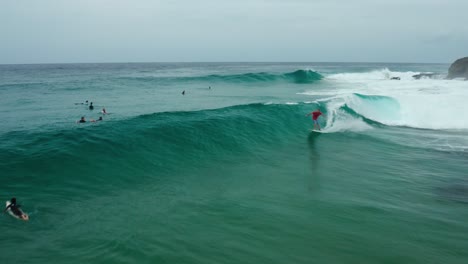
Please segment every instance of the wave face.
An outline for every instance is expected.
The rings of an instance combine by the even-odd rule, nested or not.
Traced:
[[[239,83],[248,83],[271,82],[287,82],[299,84],[309,84],[323,79],[323,76],[318,72],[311,70],[297,70],[293,72],[279,73],[255,72],[238,74],[224,75],[215,74],[203,76],[185,77],[151,77],[147,76],[143,77],[124,77],[124,79],[154,81],[163,79],[172,81],[193,82],[209,82],[207,83],[216,82]]]
[[[261,103],[234,106],[210,110],[165,112],[140,115],[132,118],[103,123],[97,126],[90,125],[53,132],[49,131],[37,132],[14,131],[1,135],[0,159],[3,166],[13,170],[19,167],[51,166],[58,163],[65,164],[70,170],[77,171],[88,162],[96,160],[118,168],[122,162],[130,166],[128,175],[121,175],[123,181],[131,179],[131,171],[139,171],[142,166],[161,172],[167,172],[176,169],[182,162],[185,167],[198,167],[200,160],[215,160],[219,157],[225,157],[254,153],[268,146],[282,144],[294,139],[312,127],[311,121],[303,115],[318,108],[327,116],[320,121],[324,133],[360,132],[394,126],[406,126],[418,128],[424,128],[409,122],[408,117],[403,114],[401,102],[390,96],[354,94],[307,103],[299,102],[289,102],[281,104]],[[432,126],[431,120],[427,120],[427,125]],[[454,123],[454,127],[460,127],[460,123]],[[84,180],[86,176],[79,176]],[[448,126],[443,129],[453,128]]]
[[[298,70],[296,71],[291,73],[287,73],[283,75],[286,79],[290,79],[291,80],[295,83],[310,83],[319,80],[320,80],[324,77],[322,75],[314,71],[308,70]]]
[[[94,126],[81,127],[54,132],[12,132],[1,135],[2,144],[0,156],[3,166],[12,169],[20,167],[51,166],[62,164],[72,171],[78,171],[88,162],[94,163],[95,159],[113,167],[119,167],[122,162],[131,168],[128,175],[122,178],[132,177],[130,171],[139,171],[142,166],[161,172],[177,168],[182,163],[186,167],[196,166],[202,160],[210,160],[243,153],[253,153],[262,147],[287,141],[292,136],[297,135],[297,131],[305,131],[309,124],[296,116],[303,116],[306,105],[249,104],[218,109],[186,112],[167,112],[141,115],[130,119]],[[8,141],[14,137],[15,142]],[[84,181],[87,176],[81,176]]]

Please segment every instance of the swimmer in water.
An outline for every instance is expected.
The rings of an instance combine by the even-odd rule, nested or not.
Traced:
[[[89,106],[89,110],[93,110],[94,108],[92,101]]]
[[[101,114],[107,114],[106,109],[104,107],[101,112],[103,113]]]
[[[78,122],[77,120],[77,123],[85,123],[86,121],[84,116],[82,117],[81,118]]]
[[[182,95],[185,95],[185,89],[182,93]]]

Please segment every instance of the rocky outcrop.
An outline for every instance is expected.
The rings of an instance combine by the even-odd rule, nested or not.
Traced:
[[[447,78],[449,79],[458,78],[465,78],[465,80],[468,80],[468,57],[465,57],[457,60],[450,66]]]

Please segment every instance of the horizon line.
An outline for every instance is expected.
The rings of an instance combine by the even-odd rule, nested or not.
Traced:
[[[362,61],[361,62],[351,61],[160,61],[162,62],[151,61],[143,62],[145,61],[141,62],[49,62],[41,63],[43,62],[23,63],[0,63],[0,65],[48,65],[71,64],[151,64],[155,63],[166,64],[177,64],[184,63],[188,64],[207,63],[230,63],[234,64],[249,63],[257,63],[261,64],[274,63],[323,63],[340,63],[347,64],[345,63],[370,64],[452,64],[449,62],[382,62],[370,61],[366,62]]]

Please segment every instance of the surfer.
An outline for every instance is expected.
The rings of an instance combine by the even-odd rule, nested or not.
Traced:
[[[102,115],[101,117],[100,117],[96,120],[93,119],[89,122],[94,122],[103,121]]]
[[[102,110],[102,114],[107,114],[106,109],[104,107]]]
[[[9,208],[20,208],[18,207],[21,206],[16,204],[16,199],[14,196],[13,198],[11,198],[10,203],[4,210],[5,213]]]
[[[19,218],[24,219],[22,220],[27,220],[29,219],[27,215],[22,212],[19,208],[20,208],[20,205],[17,205],[16,202],[16,198],[15,197],[11,198],[10,202],[6,208],[4,210],[5,213],[9,208],[13,214]]]
[[[318,122],[319,115],[320,116],[324,114],[319,110],[321,109],[318,109],[306,115],[307,116],[308,116],[312,115],[312,119],[314,124],[314,129],[319,130],[321,130],[320,126]]]
[[[77,123],[85,123],[86,121],[84,116],[82,117],[81,118],[78,122],[77,120]]]
[[[182,95],[185,95],[185,89],[182,93]]]
[[[93,110],[94,108],[92,101],[89,106],[89,110]]]
[[[75,103],[75,105],[80,105],[78,104],[84,105],[84,104],[88,105],[88,100],[86,100],[85,103]]]

